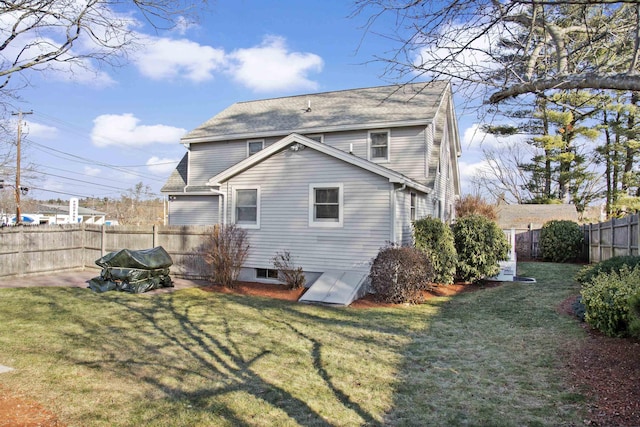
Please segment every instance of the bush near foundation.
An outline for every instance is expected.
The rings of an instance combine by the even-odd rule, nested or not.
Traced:
[[[286,283],[290,289],[298,289],[304,286],[306,281],[304,273],[302,268],[296,265],[291,255],[287,250],[282,252],[277,252],[272,260],[274,268],[278,271],[278,278]]]
[[[572,221],[566,220],[553,220],[545,223],[542,228],[540,234],[539,247],[543,258],[548,261],[555,262],[570,262],[574,261],[581,255],[584,239],[584,235],[578,224]]]
[[[635,323],[636,317],[631,308],[632,302],[640,298],[640,265],[631,269],[625,265],[618,271],[600,273],[589,282],[584,284],[581,290],[582,301],[585,307],[585,321],[591,326],[609,336],[618,337],[631,335],[630,324]]]
[[[448,225],[436,218],[426,217],[414,222],[413,227],[414,239],[416,248],[426,252],[430,259],[434,270],[434,283],[451,284],[455,275],[457,259],[453,233]]]
[[[234,224],[228,225],[218,225],[214,226],[213,230],[204,240],[202,247],[204,261],[211,267],[210,281],[216,282],[225,287],[234,288],[241,269],[248,255],[249,249],[248,239],[246,230],[239,227]]]
[[[508,259],[509,244],[504,233],[495,222],[481,215],[471,215],[459,219],[452,226],[456,250],[458,258],[456,274],[461,281],[476,281],[482,278],[499,274],[499,261]]]
[[[423,299],[422,291],[429,290],[432,286],[434,275],[430,259],[423,251],[410,247],[388,246],[381,249],[372,264],[369,276],[371,289],[378,301],[390,303],[420,303]]]

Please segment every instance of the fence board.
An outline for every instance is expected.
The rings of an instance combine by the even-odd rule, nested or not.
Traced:
[[[639,215],[635,214],[622,218],[616,219],[612,219],[606,222],[584,225],[583,229],[588,237],[586,243],[588,250],[589,258],[589,262],[594,263],[606,260],[614,256],[638,255],[639,232],[640,228],[638,222]]]
[[[52,225],[0,228],[0,277],[22,276],[77,269],[96,268],[95,261],[107,253],[125,248],[135,250],[146,249],[162,245],[172,258],[174,263],[170,273],[177,277],[194,278],[207,278],[208,270],[199,249],[213,227],[209,226],[108,226],[85,224],[73,224],[71,225]]]

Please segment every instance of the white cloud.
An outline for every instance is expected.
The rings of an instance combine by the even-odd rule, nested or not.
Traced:
[[[34,58],[44,55],[54,55],[55,60],[42,62],[26,69],[41,72],[48,78],[93,86],[107,86],[115,83],[109,75],[99,70],[97,65],[101,58],[109,56],[107,63],[117,63],[121,51],[120,46],[127,44],[136,33],[130,30],[139,23],[128,13],[118,13],[105,4],[96,3],[88,7],[86,2],[68,1],[70,2],[53,2],[47,16],[38,16],[34,14],[25,14],[22,9],[0,15],[0,28],[14,29],[16,33],[2,52],[3,58],[8,63],[14,63],[18,66],[23,66],[34,62]],[[69,31],[75,29],[73,21],[81,16],[83,20],[82,28],[71,49],[67,50]],[[67,17],[62,20],[59,16]]]
[[[163,175],[171,173],[175,169],[177,164],[181,158],[161,158],[154,156],[147,160],[146,164],[150,172],[159,175]]]
[[[23,128],[27,138],[49,139],[53,139],[57,137],[59,131],[56,127],[45,125],[38,123],[28,121],[30,122],[26,122],[26,126]]]
[[[92,176],[96,176],[100,175],[101,171],[101,169],[92,167],[90,166],[85,166],[84,169],[84,174],[87,175]]]
[[[519,134],[507,136],[497,136],[493,134],[490,134],[482,130],[482,124],[475,123],[464,130],[462,138],[462,146],[472,150],[475,149],[480,149],[484,147],[502,147],[508,144],[514,144],[525,143],[525,141],[528,136],[523,134]]]
[[[212,79],[214,71],[221,69],[225,60],[223,50],[204,45],[185,39],[154,38],[146,37],[144,41],[145,45],[134,59],[134,62],[141,74],[155,80],[172,79],[183,77],[194,82],[200,82]]]
[[[138,147],[157,143],[164,144],[170,144],[177,143],[182,136],[186,133],[185,129],[164,125],[141,125],[140,120],[132,114],[122,114],[120,115],[102,115],[94,119],[94,127],[91,133],[92,143],[98,147],[117,146],[134,146]]]
[[[288,89],[302,89],[315,90],[318,86],[316,82],[308,79],[307,75],[312,72],[320,72],[324,65],[321,57],[311,53],[289,52],[284,38],[277,36],[267,36],[259,46],[237,50],[228,55],[229,65],[228,70],[233,79],[255,91],[261,92]]]
[[[184,35],[188,31],[193,28],[199,28],[199,25],[183,16],[179,16],[175,21],[175,25],[172,30],[176,33],[180,35]]]

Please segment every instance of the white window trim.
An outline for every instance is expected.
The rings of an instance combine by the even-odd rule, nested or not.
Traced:
[[[309,185],[309,227],[320,228],[339,228],[343,227],[344,199],[344,191],[342,183],[313,183]],[[338,200],[339,206],[339,218],[338,222],[316,221],[315,219],[314,212],[315,188],[339,188],[339,196]]]
[[[262,151],[265,147],[265,143],[264,139],[261,139],[257,140],[248,140],[246,146],[246,151],[247,157],[249,157],[253,154],[250,154],[250,152],[249,147],[251,143],[261,143],[262,148],[261,149]]]
[[[390,129],[376,129],[374,130],[369,130],[367,136],[367,157],[370,161],[378,163],[386,163],[390,162],[391,152],[391,134]],[[371,137],[372,133],[387,133],[387,158],[373,158],[371,155],[372,148]]]
[[[232,186],[232,223],[236,225],[241,228],[252,229],[260,229],[261,209],[261,190],[260,186]],[[236,218],[236,212],[237,190],[257,190],[257,205],[256,220],[256,224],[237,223]]]

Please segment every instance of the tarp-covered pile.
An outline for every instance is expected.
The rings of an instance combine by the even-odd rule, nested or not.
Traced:
[[[114,290],[136,293],[141,293],[158,288],[173,287],[172,281],[169,275],[169,268],[173,263],[171,258],[163,247],[159,246],[151,249],[139,250],[131,250],[125,249],[107,254],[94,262],[102,268],[100,276],[89,280],[89,287],[96,292],[103,292]]]

